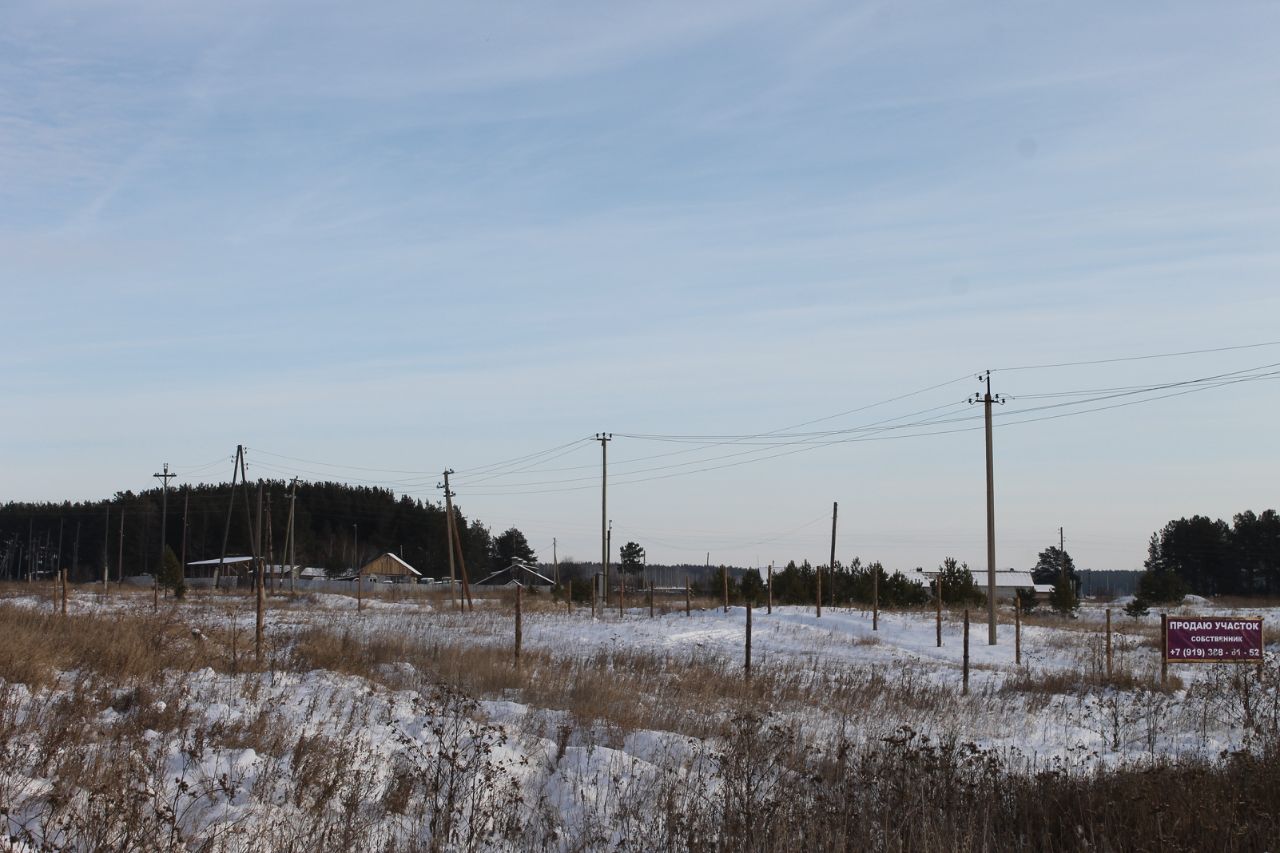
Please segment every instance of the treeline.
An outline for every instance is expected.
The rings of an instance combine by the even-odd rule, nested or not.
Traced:
[[[1177,601],[1189,593],[1208,597],[1217,595],[1262,596],[1280,596],[1280,517],[1275,510],[1267,509],[1259,515],[1250,510],[1235,515],[1231,524],[1199,515],[1170,522],[1150,537],[1144,573],[1138,583],[1138,604]]]
[[[188,562],[220,556],[225,536],[228,555],[250,554],[259,505],[257,484],[236,488],[234,498],[229,484],[170,488],[167,519],[162,512],[162,489],[120,492],[108,500],[54,503],[8,503],[0,508],[0,578],[25,578],[32,570],[39,576],[65,566],[71,579],[80,582],[100,579],[105,559],[112,576],[152,573],[159,562],[162,518],[167,546]],[[339,573],[389,550],[430,576],[448,575],[446,512],[442,506],[407,496],[396,497],[390,490],[329,482],[297,484],[295,528],[297,563]],[[453,511],[464,555],[473,578],[501,557],[499,546],[525,542],[514,530],[496,537],[478,519],[467,519],[456,504]],[[262,523],[264,552],[281,562],[289,509],[289,484],[282,481],[262,482]]]

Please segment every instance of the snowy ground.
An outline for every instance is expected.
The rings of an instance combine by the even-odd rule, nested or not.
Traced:
[[[326,670],[230,672],[209,667],[167,672],[154,687],[140,741],[126,748],[143,765],[144,793],[176,838],[209,840],[211,849],[271,849],[299,842],[319,850],[445,837],[451,845],[569,849],[625,832],[638,792],[679,783],[682,796],[704,796],[716,783],[717,739],[697,736],[691,727],[628,730],[605,712],[592,719],[582,713],[583,696],[572,709],[519,680],[490,695],[468,695],[409,662],[390,662],[371,678]],[[1114,666],[1127,680],[1104,680],[1103,605],[1088,605],[1069,623],[1038,615],[1022,629],[1022,665],[1015,664],[1013,625],[1002,621],[998,646],[986,644],[985,612],[972,612],[969,692],[962,696],[963,645],[959,613],[945,613],[940,649],[931,611],[881,613],[876,631],[869,610],[786,606],[752,613],[752,660],[758,682],[779,692],[754,698],[761,725],[785,725],[818,747],[836,736],[867,742],[909,730],[1000,752],[1010,767],[1091,766],[1252,748],[1263,708],[1277,705],[1274,676],[1240,688],[1238,672],[1225,665],[1172,667],[1176,689],[1158,690],[1157,613],[1135,621],[1112,604]],[[685,666],[736,681],[743,663],[746,615],[742,607],[669,612],[650,619],[647,607],[595,617],[579,606],[570,615],[544,599],[523,614],[523,651],[541,667],[585,667],[604,659],[620,669],[651,658],[657,680]],[[479,602],[474,613],[458,614],[445,602],[371,600],[357,613],[354,599],[338,594],[276,599],[267,614],[268,640],[277,651],[305,632],[325,631],[360,643],[391,637],[446,655],[459,648],[490,649],[503,661],[515,642],[510,601]],[[12,835],[34,842],[90,850],[89,831],[50,805],[59,782],[36,757],[40,744],[7,734],[0,792]],[[205,645],[235,629],[244,655],[254,632],[251,600],[208,596],[162,605]],[[74,692],[70,673],[51,690],[8,684],[1,722],[37,721]],[[69,615],[147,613],[149,596],[102,596],[81,590],[69,601]],[[106,751],[140,710],[118,701],[96,709],[85,723]],[[394,808],[397,785],[455,818],[426,828],[424,807]],[[731,724],[732,703],[692,709],[712,729]],[[1262,614],[1272,624],[1280,613],[1191,604],[1170,612]],[[17,591],[0,603],[35,610],[50,610],[50,599]],[[346,804],[353,799],[393,804],[375,812]],[[634,677],[636,703],[644,702],[645,677]],[[328,823],[313,820],[317,808],[336,816]],[[491,841],[476,843],[477,825]],[[440,756],[454,756],[441,775]]]

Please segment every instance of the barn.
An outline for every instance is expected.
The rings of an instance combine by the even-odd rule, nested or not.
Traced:
[[[403,583],[416,583],[421,576],[420,572],[397,555],[387,552],[375,558],[362,566],[359,573],[360,577],[368,580]]]

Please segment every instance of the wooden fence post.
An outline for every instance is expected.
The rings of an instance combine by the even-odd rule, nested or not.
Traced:
[[[518,670],[520,664],[521,651],[522,641],[522,587],[517,584],[515,599],[515,639],[514,654],[515,664]]]
[[[878,631],[878,578],[880,571],[879,566],[873,566],[872,569],[873,627],[873,631]]]
[[[773,603],[772,586],[772,564],[770,564],[768,568],[767,583],[767,613],[771,616]]]
[[[1112,629],[1111,609],[1107,607],[1106,612],[1106,672],[1109,680],[1113,677]]]
[[[963,616],[963,686],[962,691],[965,696],[969,691],[969,644],[970,630],[969,609],[965,608]]]
[[[942,647],[942,628],[941,605],[941,594],[940,577],[935,580],[935,585],[936,591],[935,595],[936,615],[936,644],[938,648]]]
[[[1167,613],[1161,613],[1161,686],[1167,686],[1168,674],[1168,649],[1167,626],[1168,617]]]
[[[816,597],[816,618],[821,618],[822,612],[822,567],[818,565],[815,569]]]
[[[1021,607],[1020,594],[1015,592],[1015,665],[1021,665],[1021,625],[1020,621]]]
[[[255,607],[255,660],[261,660],[264,634],[265,590],[264,575],[264,564],[259,557],[256,576]]]

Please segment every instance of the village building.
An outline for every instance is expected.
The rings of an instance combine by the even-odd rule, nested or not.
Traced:
[[[417,583],[421,575],[419,571],[395,554],[386,552],[370,561],[360,568],[359,575],[363,580],[377,582],[410,583]]]
[[[1049,595],[1053,590],[1053,585],[1035,583],[1030,570],[1008,569],[997,569],[995,573],[995,594],[997,599],[1013,599],[1018,590],[1034,589],[1037,595]],[[987,591],[987,571],[983,569],[972,570],[976,588],[985,595]],[[916,569],[925,584],[931,590],[937,576],[941,573],[939,569]]]

